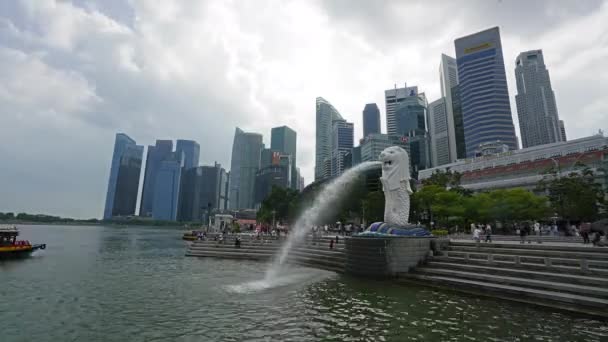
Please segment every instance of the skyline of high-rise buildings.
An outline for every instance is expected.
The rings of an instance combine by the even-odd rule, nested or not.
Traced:
[[[374,160],[373,154],[386,144],[403,145],[409,152],[414,172],[428,167],[448,164],[460,159],[501,152],[519,148],[511,112],[499,29],[495,27],[456,39],[454,45],[457,59],[442,53],[439,65],[439,80],[441,97],[428,103],[424,92],[419,92],[417,85],[384,90],[387,134],[381,134],[381,117],[379,107],[374,103],[366,103],[362,112],[362,138],[358,147],[354,143],[354,124],[346,121],[331,103],[321,97],[316,97],[315,182],[338,176],[349,166],[367,160]],[[287,187],[302,189],[302,179],[297,163],[297,133],[287,125],[271,128],[270,147],[265,149],[262,135],[258,133],[247,133],[236,127],[232,153],[231,167],[232,183],[227,181],[228,177],[216,177],[228,187],[222,204],[217,195],[213,202],[216,209],[254,209],[261,199],[258,193],[269,192],[268,185],[258,192],[257,182],[266,178],[287,179]],[[520,53],[516,59],[515,75],[517,86],[516,100],[523,148],[566,140],[564,122],[560,120],[542,50],[531,50]],[[165,173],[169,167],[168,158],[181,164],[180,176],[183,180],[177,200],[187,197],[188,170],[198,167],[200,147],[195,141],[179,139],[176,144],[176,152],[172,151],[172,140],[159,140],[148,148],[139,215],[182,220],[182,203],[174,210],[173,200],[169,215],[154,215],[154,193],[178,176],[175,172],[159,183],[156,179],[161,167]],[[175,197],[172,190],[166,198]],[[277,181],[282,187],[285,181]],[[199,207],[203,206],[199,195]],[[224,175],[230,174],[222,168]]]
[[[542,50],[532,50],[520,53],[516,59],[515,75],[517,90],[515,97],[519,122],[522,145],[522,147],[529,147],[562,141],[562,132],[555,97],[551,84],[549,74],[544,62],[544,58]]]
[[[513,150],[519,149],[512,116],[499,28],[494,27],[459,38],[454,41],[456,53],[456,57],[463,117],[464,132],[467,157],[474,157],[475,151],[480,144],[500,141]]]

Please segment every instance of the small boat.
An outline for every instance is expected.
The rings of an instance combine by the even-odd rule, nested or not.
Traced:
[[[19,230],[15,227],[11,227],[9,228],[0,228],[0,259],[11,258],[15,258],[26,257],[30,255],[34,251],[39,249],[43,250],[46,248],[46,244],[38,244],[32,245],[29,241],[23,240],[17,240],[17,236],[19,235]]]

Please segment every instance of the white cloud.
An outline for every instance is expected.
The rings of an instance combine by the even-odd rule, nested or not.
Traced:
[[[512,75],[515,56],[521,51],[542,48],[552,77],[560,113],[565,118],[570,138],[591,134],[598,125],[606,126],[603,100],[608,78],[602,63],[606,56],[606,6],[599,7],[595,0],[582,3],[530,1],[470,2],[465,5],[440,1],[272,1],[157,1],[135,0],[123,3],[88,0],[59,1],[47,0],[25,0],[16,2],[0,2],[0,139],[18,139],[13,148],[0,147],[0,159],[9,160],[12,167],[0,169],[0,187],[11,178],[11,189],[31,188],[23,184],[38,184],[39,188],[23,191],[22,201],[0,198],[0,210],[44,210],[51,195],[62,194],[48,210],[61,215],[97,216],[101,213],[114,134],[123,130],[142,144],[151,144],[156,138],[193,139],[201,143],[201,160],[208,164],[216,160],[229,166],[234,126],[263,133],[268,144],[270,127],[287,124],[298,132],[298,161],[307,181],[312,181],[314,162],[314,100],[318,95],[327,98],[356,128],[356,139],[361,133],[361,111],[367,102],[376,102],[384,113],[383,91],[395,83],[417,85],[432,101],[439,96],[438,65],[441,52],[453,55],[454,38],[500,24],[511,97],[515,95]],[[45,162],[45,172],[34,170],[38,162]],[[28,201],[38,191],[46,195]],[[61,205],[78,201],[79,207]],[[582,109],[582,120],[575,120]]]

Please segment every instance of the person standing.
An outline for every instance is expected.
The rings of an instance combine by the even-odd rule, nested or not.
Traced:
[[[491,244],[492,240],[492,229],[490,224],[488,223],[485,228],[486,239],[485,240],[486,243],[490,242]]]
[[[534,227],[534,232],[537,237],[537,243],[542,243],[541,238],[541,234],[540,224],[536,221],[535,220]]]
[[[588,244],[590,242],[589,235],[591,229],[591,225],[589,222],[585,222],[581,224],[580,230],[580,234],[583,238],[583,242],[584,244]]]
[[[472,234],[473,236],[476,227],[475,224],[476,223],[471,223],[470,228],[470,234]]]
[[[517,229],[517,230],[519,234],[520,238],[520,242],[521,244],[525,243],[526,235],[526,230],[525,225],[526,227],[527,223]]]
[[[332,249],[333,249],[334,245],[334,241],[335,240],[331,239],[329,244],[329,248]]]

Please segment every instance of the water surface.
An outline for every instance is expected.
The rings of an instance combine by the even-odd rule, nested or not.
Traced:
[[[267,265],[255,262],[194,258],[184,257],[186,243],[180,240],[181,232],[172,229],[63,226],[22,226],[22,236],[35,243],[46,242],[48,248],[28,259],[0,262],[0,338],[1,342],[24,341],[608,341],[608,329],[603,322],[515,303],[475,297],[421,287],[397,285],[389,282],[355,279],[306,268],[294,268],[278,280],[279,286],[271,287],[261,282]]]

